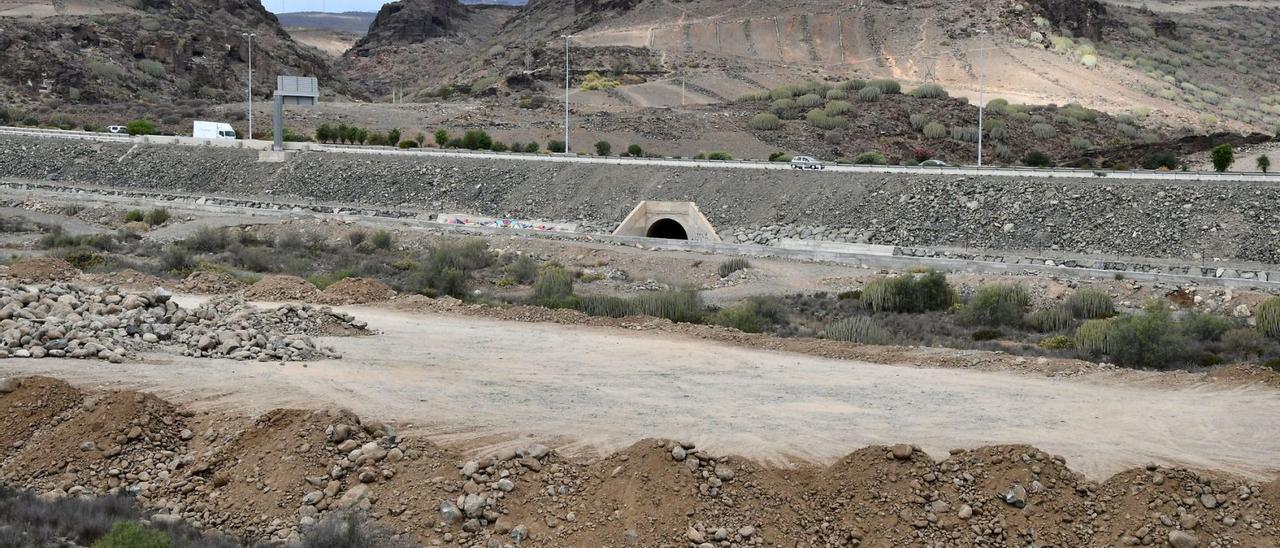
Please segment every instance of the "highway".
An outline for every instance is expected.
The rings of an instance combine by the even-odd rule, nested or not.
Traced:
[[[285,143],[286,150],[328,153],[358,154],[407,157],[436,157],[538,162],[691,168],[770,170],[793,170],[789,163],[752,160],[694,160],[690,159],[607,157],[545,153],[521,153],[422,148],[418,149],[401,149],[393,147],[304,143]],[[1034,178],[1103,179],[1120,179],[1166,181],[1195,181],[1280,183],[1280,173],[1271,173],[1150,171],[1146,170],[1120,171],[1096,169],[954,166],[938,167],[877,165],[857,165],[825,163],[823,173],[867,173]],[[42,129],[0,126],[0,135],[161,145],[198,146],[269,150],[272,142],[255,140],[215,140],[170,136],[136,136],[68,130]]]

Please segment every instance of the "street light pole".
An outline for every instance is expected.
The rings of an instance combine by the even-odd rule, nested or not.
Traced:
[[[570,42],[572,35],[567,34],[562,36],[565,40],[565,89],[564,112],[565,117],[564,126],[564,155],[570,154],[570,130],[569,126],[570,118],[570,107],[569,103],[570,97]]]
[[[248,40],[248,83],[247,88],[248,110],[248,131],[247,140],[253,139],[253,69],[252,60],[253,38],[257,35],[254,33],[242,33]]]
[[[979,81],[980,90],[979,97],[979,116],[978,125],[979,133],[978,137],[977,166],[980,170],[983,164],[983,148],[984,126],[985,102],[985,80],[986,50],[989,48],[983,47],[981,53]],[[978,34],[985,35],[988,33],[984,30],[980,30]]]

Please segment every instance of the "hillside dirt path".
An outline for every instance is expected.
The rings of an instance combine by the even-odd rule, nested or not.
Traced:
[[[382,333],[371,337],[324,340],[344,353],[344,359],[285,365],[196,359],[164,354],[147,355],[141,363],[112,364],[70,360],[0,360],[0,376],[42,374],[63,378],[83,388],[141,388],[197,409],[257,413],[280,407],[322,408],[338,406],[399,424],[402,431],[487,450],[506,444],[528,443],[528,437],[551,442],[568,454],[608,453],[646,437],[684,438],[716,453],[737,454],[772,462],[801,460],[827,462],[869,444],[914,443],[938,457],[952,448],[1020,443],[1065,456],[1072,467],[1097,479],[1151,461],[1267,478],[1280,473],[1280,440],[1273,427],[1280,422],[1280,392],[1264,388],[1209,385],[1173,388],[1121,381],[1053,379],[1028,375],[881,365],[748,349],[673,335],[604,328],[506,322],[451,315],[415,314],[356,307],[348,309]]]

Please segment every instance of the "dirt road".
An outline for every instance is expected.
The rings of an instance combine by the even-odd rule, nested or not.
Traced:
[[[1066,457],[1073,467],[1097,479],[1148,460],[1218,470],[1256,477],[1274,477],[1280,470],[1280,438],[1273,435],[1280,418],[1280,394],[1270,389],[1209,386],[1176,389],[1117,382],[1041,378],[1027,375],[889,366],[752,350],[662,334],[544,324],[513,323],[456,316],[406,314],[363,308],[349,309],[383,334],[373,337],[325,340],[343,352],[345,359],[287,366],[152,355],[143,363],[115,365],[71,360],[0,360],[0,376],[37,373],[60,377],[84,387],[140,387],[201,408],[261,411],[284,406],[311,407],[338,406],[401,423],[401,428],[441,440],[490,447],[527,436],[558,442],[567,453],[616,450],[644,437],[686,438],[714,451],[774,461],[797,459],[828,461],[867,444],[911,442],[938,456],[955,447],[1024,442]]]

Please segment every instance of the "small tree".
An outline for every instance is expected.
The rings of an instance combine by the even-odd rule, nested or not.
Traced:
[[[1221,144],[1214,148],[1211,153],[1212,162],[1216,172],[1224,172],[1231,167],[1234,162],[1234,150],[1230,144]]]
[[[644,153],[642,148],[637,144],[631,144],[627,150],[627,155],[634,157],[642,157]]]
[[[143,135],[151,135],[155,133],[156,129],[155,125],[148,120],[143,119],[130,122],[126,125],[127,133],[132,136]]]
[[[1258,157],[1256,161],[1257,168],[1264,173],[1268,173],[1271,164],[1270,160],[1268,156],[1264,154]]]
[[[315,137],[318,142],[327,143],[331,139],[333,132],[332,127],[326,123],[318,127],[315,132]]]
[[[339,125],[330,136],[330,140],[345,144],[349,142],[350,128],[345,123]]]
[[[446,146],[450,141],[450,137],[448,132],[444,129],[437,129],[434,134],[434,139],[437,145],[442,148]]]
[[[564,153],[566,149],[565,142],[557,140],[552,140],[548,142],[547,147],[548,150],[553,153]]]
[[[386,140],[387,144],[392,145],[397,145],[401,141],[402,131],[398,128],[393,128],[392,130],[388,131]]]
[[[601,140],[596,143],[595,147],[598,156],[608,156],[611,152],[611,145],[608,141]]]
[[[1023,162],[1026,166],[1042,168],[1051,167],[1053,163],[1049,156],[1043,152],[1039,151],[1031,151],[1023,158]]]
[[[426,141],[426,136],[423,132],[417,132],[413,140],[420,146],[418,147],[424,146]]]
[[[540,145],[536,141],[532,141],[527,143],[524,148],[524,152],[529,153],[537,153],[540,149]]]

